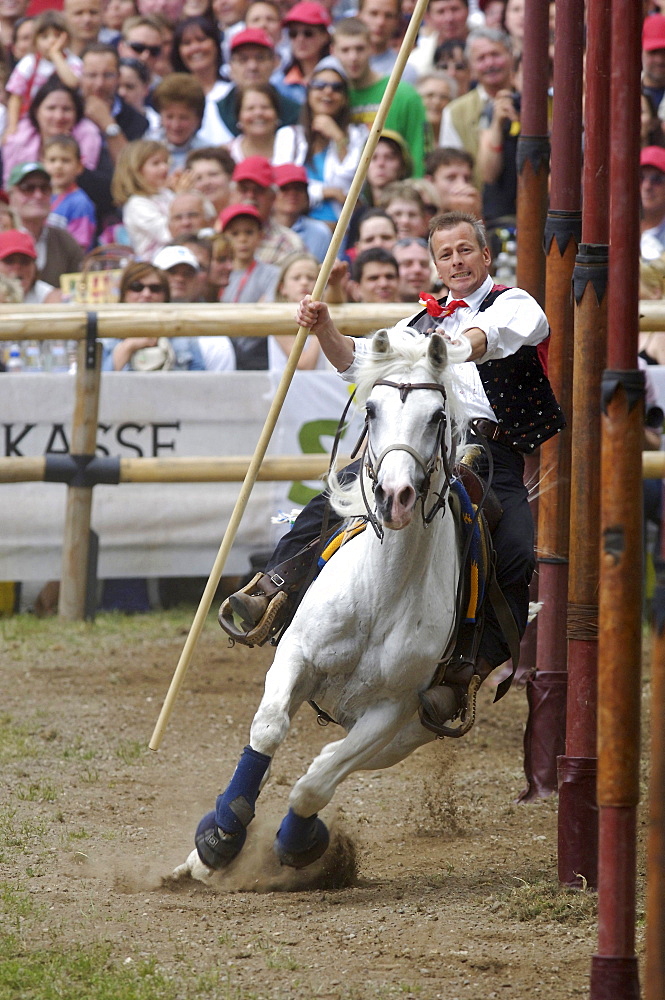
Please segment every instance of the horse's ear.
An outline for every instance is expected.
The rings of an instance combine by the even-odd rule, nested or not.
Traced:
[[[376,331],[372,341],[372,349],[374,353],[381,354],[388,354],[391,349],[390,341],[387,329],[383,328]]]
[[[446,342],[441,334],[435,332],[429,337],[428,350],[428,359],[432,366],[436,370],[441,370],[446,367],[448,360],[448,354]]]

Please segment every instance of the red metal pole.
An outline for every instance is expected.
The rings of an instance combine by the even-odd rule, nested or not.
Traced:
[[[610,244],[608,303],[608,369],[603,376],[602,399],[600,611],[598,696],[599,910],[598,953],[592,957],[590,1000],[613,1000],[617,997],[639,1000],[639,982],[635,945],[636,813],[639,796],[639,754],[642,580],[641,504],[634,502],[642,488],[641,463],[644,411],[644,377],[637,367],[639,288],[639,130],[642,9],[634,0],[613,0],[611,57]]]
[[[657,586],[653,598],[653,616],[654,620],[651,689],[651,768],[649,806],[649,828],[647,882],[647,901],[645,991],[645,1000],[661,1000],[665,995],[665,899],[665,560],[662,554],[656,561]]]
[[[581,873],[593,889],[598,885],[598,818],[596,792],[597,767],[596,744],[599,555],[597,533],[600,520],[600,416],[598,408],[601,380],[606,360],[609,215],[609,131],[596,123],[609,121],[611,18],[611,0],[589,0],[587,10],[584,188],[582,235],[574,275],[575,317],[571,481],[571,538],[568,599],[568,683],[566,752],[559,758],[558,875],[563,884],[579,885]]]

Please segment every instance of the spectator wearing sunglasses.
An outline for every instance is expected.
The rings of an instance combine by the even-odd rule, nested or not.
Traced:
[[[155,82],[155,74],[156,66],[162,50],[162,33],[160,23],[151,16],[136,15],[138,16],[127,18],[123,25],[122,37],[118,43],[118,55],[122,58],[134,58],[144,62],[150,71],[152,81]]]
[[[177,370],[181,371],[202,370],[204,366],[197,338],[169,338],[132,337],[122,340],[103,340],[102,370],[118,371],[123,370],[144,371]],[[156,305],[172,301],[168,273],[156,264],[134,261],[125,268],[121,276],[119,302],[137,305]],[[171,247],[167,250],[183,251],[183,257],[188,254],[185,248]],[[166,263],[173,265],[173,261],[166,258]]]
[[[305,166],[309,182],[308,188],[311,217],[333,225],[338,217],[359,163],[368,133],[366,126],[352,123],[347,75],[339,62],[334,56],[327,56],[318,63],[313,72],[307,90],[307,99],[301,115],[301,123],[298,127],[304,149],[295,160]]]
[[[329,12],[325,7],[313,0],[302,0],[293,6],[283,19],[283,24],[287,31],[290,42],[292,57],[284,72],[282,84],[289,95],[300,103],[304,103],[307,93],[307,85],[317,64],[330,53],[330,36],[328,30],[332,22]]]

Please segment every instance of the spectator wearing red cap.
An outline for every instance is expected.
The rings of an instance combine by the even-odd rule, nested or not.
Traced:
[[[256,255],[262,239],[262,218],[255,204],[236,203],[229,206],[221,213],[219,220],[222,232],[228,237],[233,248],[234,258],[230,279],[222,297],[222,302],[235,303],[248,303],[264,301],[273,302],[280,269],[260,260]],[[233,346],[236,358],[236,367],[240,370],[264,370],[268,368],[268,352],[266,338],[254,337],[233,338]]]
[[[641,217],[641,231],[640,252],[643,260],[652,260],[660,256],[665,250],[665,148],[654,146],[643,148],[640,155],[641,178],[640,183]]]
[[[62,298],[61,292],[52,285],[37,278],[37,252],[33,238],[27,233],[15,229],[0,232],[0,273],[19,282],[23,292],[23,302],[27,304],[35,304],[61,302]]]
[[[300,237],[308,251],[321,263],[328,249],[331,238],[331,230],[325,223],[309,217],[308,177],[304,167],[294,164],[284,164],[274,167],[274,175],[277,188],[273,213],[274,220],[279,224],[290,229]]]
[[[292,57],[284,72],[283,83],[287,93],[301,104],[306,100],[307,85],[316,66],[330,51],[330,41],[329,28],[332,22],[330,15],[326,8],[313,0],[300,0],[289,11],[283,19],[283,24],[287,30],[291,46]]]
[[[665,94],[665,15],[657,14],[645,18],[643,26],[642,47],[643,72],[642,77],[642,88],[649,96],[655,108],[659,108]]]
[[[274,205],[276,189],[273,168],[268,160],[262,157],[249,157],[236,166],[233,175],[235,193],[234,201],[253,205],[258,211],[263,226],[263,237],[257,252],[258,259],[269,264],[280,264],[288,253],[305,250],[303,242],[294,232],[276,222],[271,215]]]
[[[272,75],[279,66],[279,58],[276,54],[273,41],[267,33],[260,29],[246,29],[237,33],[231,41],[230,70],[233,85],[217,104],[217,109],[225,137],[217,142],[228,142],[239,134],[236,111],[237,105],[236,87],[245,87],[259,83],[268,84]],[[282,92],[278,84],[280,114],[279,118],[282,125],[292,125],[297,122],[300,114],[300,104]]]

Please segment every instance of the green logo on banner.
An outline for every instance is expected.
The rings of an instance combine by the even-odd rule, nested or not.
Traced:
[[[304,423],[300,429],[298,436],[299,443],[303,454],[326,454],[328,450],[321,441],[322,437],[334,437],[337,431],[338,424],[336,420],[320,419]],[[297,505],[304,506],[320,492],[322,488],[314,489],[301,482],[293,482],[287,498]],[[339,437],[343,438],[346,431],[345,427]]]

